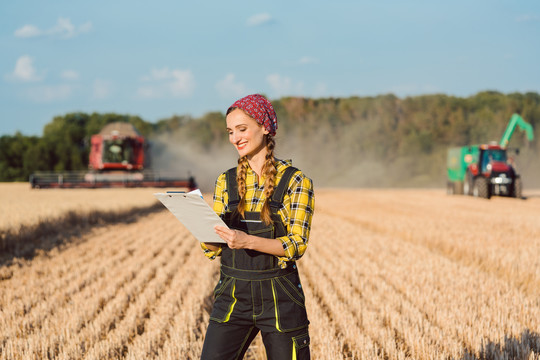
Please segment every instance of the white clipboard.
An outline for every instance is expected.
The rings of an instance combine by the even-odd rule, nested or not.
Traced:
[[[153,194],[172,214],[196,237],[199,242],[218,243],[226,243],[214,232],[214,226],[218,225],[228,227],[206,202],[202,197],[200,190],[198,189],[188,193],[155,193]]]

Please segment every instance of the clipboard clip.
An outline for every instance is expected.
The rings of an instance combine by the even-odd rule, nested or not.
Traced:
[[[199,189],[197,189],[192,191],[188,193],[187,193],[184,191],[168,191],[165,193],[170,194],[179,194],[177,193],[184,194],[188,194],[195,193],[199,195],[203,200],[205,198],[202,195],[202,194]],[[185,198],[185,195],[184,196]]]

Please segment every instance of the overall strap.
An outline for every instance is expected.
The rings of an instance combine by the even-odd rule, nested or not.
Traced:
[[[294,174],[299,170],[292,166],[288,166],[285,170],[283,175],[280,180],[271,197],[270,206],[276,213],[279,209],[289,185],[290,180]],[[228,196],[229,197],[228,206],[230,210],[234,210],[237,206],[240,200],[238,191],[236,178],[237,172],[237,167],[229,169],[226,173],[226,180]]]
[[[283,199],[288,188],[289,183],[294,173],[295,173],[299,170],[292,166],[288,166],[285,170],[276,188],[275,188],[271,198],[270,206],[274,213],[278,211],[283,201]]]
[[[237,168],[235,167],[230,169],[226,173],[226,183],[228,195],[228,208],[233,211],[237,206],[240,200],[238,192],[236,177],[237,173]]]

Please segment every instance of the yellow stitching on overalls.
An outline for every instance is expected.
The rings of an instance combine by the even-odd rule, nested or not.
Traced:
[[[254,314],[252,315],[255,322],[256,322],[256,318],[264,313],[264,304],[263,289],[262,291],[263,286],[262,281],[265,281],[263,280],[251,280],[253,281],[257,281],[259,284],[260,293],[261,305],[261,312],[258,314]],[[255,301],[253,297],[253,290],[252,293],[252,301],[254,305]]]
[[[215,299],[216,299],[221,296],[225,289],[232,280],[232,278],[230,278],[225,281],[224,280],[222,284],[214,293],[214,295]]]
[[[250,282],[250,291],[251,295],[252,313],[252,317],[255,322],[255,317],[256,317],[254,313],[255,308],[254,303],[255,305],[255,300],[253,294],[253,284],[254,283]]]
[[[304,300],[305,300],[305,298],[302,294],[297,288],[288,278],[284,276],[284,280],[289,283],[294,290],[299,296],[301,298]]]
[[[274,281],[275,280],[271,279],[271,283],[273,296],[274,302],[275,311],[276,323],[276,328],[279,332],[283,332],[280,327],[279,322],[278,307],[277,302],[275,289],[274,285]]]
[[[222,268],[226,268],[234,270],[238,270],[242,272],[252,272],[257,273],[272,272],[282,270],[284,269],[278,268],[274,268],[263,270],[258,270],[240,269],[228,266],[222,264],[221,266]],[[243,280],[251,280],[250,278],[248,279],[238,278],[240,277],[235,276],[235,278]],[[281,277],[289,275],[289,273],[286,273],[286,274],[278,276],[279,277]],[[228,276],[230,275],[224,274]],[[276,278],[278,277],[274,277],[272,278]]]
[[[287,295],[289,298],[291,300],[301,307],[305,308],[305,306],[303,303],[299,301],[295,298],[291,294],[280,281],[276,279],[276,281],[278,284]]]
[[[223,322],[228,322],[231,314],[237,301],[237,300],[234,295],[235,291],[235,285],[236,281],[234,281],[231,294],[234,300],[230,306],[229,310],[224,319]]]
[[[263,314],[264,312],[264,305],[265,301],[264,303],[263,290],[263,285],[261,280],[260,282],[260,297],[262,302],[261,309],[261,313],[259,315]]]

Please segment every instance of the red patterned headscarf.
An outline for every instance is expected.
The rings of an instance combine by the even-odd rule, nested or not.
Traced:
[[[275,136],[277,128],[277,119],[275,111],[272,105],[264,96],[257,94],[253,94],[240,99],[233,103],[229,108],[228,113],[231,108],[237,108],[241,109],[254,119],[268,131],[271,136]]]

